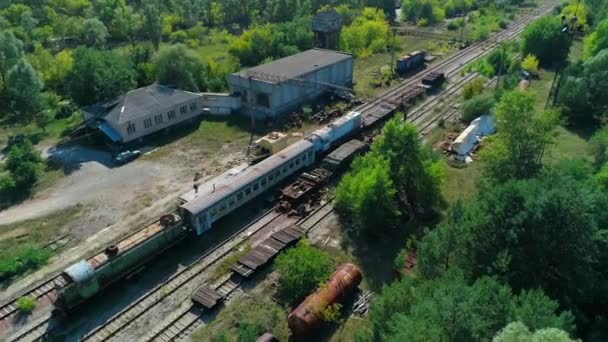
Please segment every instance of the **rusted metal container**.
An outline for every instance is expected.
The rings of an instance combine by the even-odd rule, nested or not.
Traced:
[[[341,301],[355,292],[362,279],[362,274],[359,268],[355,264],[347,263],[342,265],[333,273],[328,282],[314,293],[306,298],[296,309],[289,314],[288,319],[288,324],[291,330],[294,335],[303,335],[310,334],[322,325],[321,311],[328,306]]]

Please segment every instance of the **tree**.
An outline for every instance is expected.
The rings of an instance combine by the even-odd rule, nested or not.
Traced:
[[[594,31],[585,38],[584,43],[584,55],[585,59],[589,59],[596,55],[602,50],[608,48],[608,18],[601,21],[597,26]]]
[[[489,114],[496,102],[493,94],[489,93],[487,94],[477,95],[463,103],[462,110],[463,113],[461,119],[464,123],[469,123],[478,117],[485,114]]]
[[[431,150],[424,147],[421,142],[417,128],[409,123],[403,123],[394,118],[385,124],[382,134],[372,146],[372,153],[382,156],[388,160],[391,178],[398,192],[398,196],[404,203],[410,214],[426,216],[433,214],[441,200],[440,187],[443,175],[442,163],[436,157]]]
[[[113,37],[117,39],[128,39],[131,44],[135,44],[135,40],[136,36],[142,27],[143,25],[143,18],[141,14],[135,12],[131,6],[120,6],[115,9],[111,25],[111,32]]]
[[[417,22],[421,19],[425,20],[431,24],[441,21],[445,18],[445,11],[441,8],[436,0],[402,0],[402,19],[408,21]]]
[[[7,156],[6,163],[6,168],[14,179],[17,189],[27,192],[36,181],[42,169],[42,160],[39,153],[27,139],[24,143],[12,147]]]
[[[470,82],[466,83],[462,91],[461,95],[463,99],[465,101],[470,99],[475,96],[479,95],[483,92],[485,88],[485,84],[486,80],[482,77],[477,77]]]
[[[549,111],[534,115],[534,99],[532,95],[520,90],[516,90],[503,94],[495,109],[497,120],[497,133],[493,140],[492,148],[484,151],[484,170],[487,177],[491,182],[504,182],[510,179],[520,179],[533,177],[539,174],[542,168],[542,161],[547,145],[551,143],[558,120],[558,114],[554,111]]]
[[[368,56],[385,50],[388,43],[387,39],[389,32],[389,25],[385,18],[384,14],[380,9],[374,8],[364,8],[360,15],[355,18],[351,24],[343,28],[340,38],[340,46],[342,50],[348,51],[360,57]]]
[[[453,269],[433,279],[417,279],[407,278],[384,287],[382,291],[374,300],[371,306],[369,317],[372,324],[372,332],[376,340],[389,341],[487,341],[509,322],[517,318],[517,312],[522,305],[512,293],[510,288],[489,277],[482,277],[469,285],[460,270]],[[531,313],[542,322],[550,322],[558,326],[547,326],[563,329],[570,326],[572,317],[551,311],[556,303],[545,297],[547,307],[538,307]]]
[[[533,53],[539,60],[541,66],[550,66],[556,64],[563,64],[567,59],[569,51],[569,35],[562,33],[562,24],[560,18],[553,16],[545,16],[533,22],[526,27],[522,34],[522,54],[526,56]]]
[[[13,67],[23,56],[23,43],[18,39],[14,35],[11,31],[7,30],[3,30],[0,33],[0,86],[2,86],[5,81],[9,69]]]
[[[327,280],[332,270],[332,262],[323,251],[307,245],[305,241],[300,241],[297,246],[279,255],[274,263],[273,268],[279,273],[278,288],[278,294],[281,299],[289,304],[295,304],[311,293],[321,284]]]
[[[396,190],[389,174],[389,164],[387,160],[376,155],[366,155],[354,161],[352,171],[343,177],[336,191],[336,208],[341,215],[352,220],[356,227],[368,234],[378,234],[392,227],[396,224],[400,214],[397,204]],[[375,215],[370,215],[371,211]]]
[[[575,342],[569,337],[568,333],[562,330],[554,328],[550,328],[542,329],[532,332],[525,325],[520,322],[510,323],[495,336],[492,341],[495,342],[517,342],[521,341],[540,342],[546,341],[563,342]]]
[[[53,64],[47,74],[46,83],[49,86],[57,90],[62,91],[65,89],[65,81],[67,76],[71,70],[73,66],[74,61],[70,50],[62,50],[54,56]]]
[[[570,125],[585,125],[597,123],[603,123],[608,122],[608,48],[601,51],[595,56],[586,61],[581,65],[575,65],[567,69],[564,76],[565,80],[562,88],[559,93],[558,102],[563,108]]]
[[[162,26],[161,15],[160,11],[159,4],[154,2],[147,2],[143,10],[143,30],[154,45],[156,50],[158,50],[162,37]]]
[[[78,105],[83,106],[88,105],[110,99],[121,94],[135,86],[135,73],[131,61],[115,52],[111,51],[100,51],[90,48],[79,48],[73,51],[73,57],[74,61],[72,69],[67,76],[67,86],[69,93],[72,98]]]
[[[487,188],[480,192],[477,199],[467,207],[458,226],[456,242],[453,263],[462,268],[472,278],[488,274],[504,278],[516,292],[528,288],[541,288],[565,306],[570,307],[595,301],[600,290],[606,283],[599,262],[603,246],[597,237],[606,220],[603,209],[607,204],[607,195],[598,188],[589,174],[582,176],[581,171],[561,166],[547,172],[538,178],[514,180]],[[564,258],[563,251],[568,251],[568,257]],[[434,252],[440,256],[448,252]]]
[[[526,70],[532,74],[537,74],[538,72],[539,62],[535,55],[529,54],[523,59],[522,64],[522,69]]]
[[[107,39],[109,35],[108,31],[105,25],[100,20],[93,18],[87,19],[83,22],[82,38],[87,46],[101,47],[105,44]]]
[[[593,155],[595,168],[598,169],[602,168],[608,161],[608,126],[604,126],[596,132],[594,134],[590,139],[589,146],[590,150]]]
[[[174,86],[180,89],[191,91],[201,91],[206,89],[204,70],[204,65],[200,58],[191,50],[182,44],[178,44],[160,50],[154,58],[153,62],[157,80],[162,84],[166,84]]]
[[[9,109],[12,113],[17,121],[24,122],[30,122],[38,112],[44,109],[44,99],[42,95],[43,84],[35,71],[30,64],[23,60],[21,60],[9,70],[6,80],[6,91],[9,101]]]

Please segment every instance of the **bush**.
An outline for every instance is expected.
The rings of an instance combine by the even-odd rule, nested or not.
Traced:
[[[451,31],[457,30],[459,27],[459,25],[454,21],[450,21],[447,25],[447,29]]]
[[[539,62],[535,55],[529,54],[524,58],[522,62],[521,67],[532,74],[537,74],[539,65]]]
[[[17,307],[20,312],[27,313],[31,313],[35,308],[37,304],[36,299],[29,297],[21,297],[17,299],[16,304]]]
[[[462,109],[463,112],[461,120],[466,123],[469,123],[478,117],[485,114],[489,113],[495,104],[495,99],[492,94],[481,94],[483,95],[478,95],[464,102]]]
[[[473,80],[465,85],[462,91],[461,95],[463,99],[464,100],[468,100],[475,96],[480,94],[484,91],[485,81],[482,77],[478,77]]]
[[[297,246],[279,255],[274,263],[274,268],[279,272],[278,291],[278,296],[285,302],[289,304],[295,304],[314,291],[319,285],[327,280],[332,270],[332,263],[329,257],[322,251],[316,248],[307,245],[306,241],[300,241]]]

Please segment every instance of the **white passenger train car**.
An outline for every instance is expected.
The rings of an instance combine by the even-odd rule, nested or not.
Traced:
[[[194,192],[194,197],[180,206],[182,217],[189,226],[199,235],[210,229],[212,224],[224,216],[230,213],[260,194],[269,189],[296,172],[313,164],[315,160],[315,152],[313,143],[305,139],[289,146],[259,163],[248,167],[234,174],[224,178],[221,184],[214,184],[211,188],[207,187],[204,191]]]

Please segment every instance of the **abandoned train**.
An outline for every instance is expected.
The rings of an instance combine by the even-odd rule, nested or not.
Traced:
[[[201,235],[212,228],[212,224],[287,178],[310,166],[329,150],[359,130],[362,122],[360,112],[350,112],[332,123],[314,132],[308,137],[289,146],[260,162],[240,170],[231,170],[203,184],[197,186],[189,192],[180,196],[180,205],[178,210],[160,219],[94,256],[70,266],[62,274],[64,285],[59,288],[59,297],[56,303],[57,308],[63,311],[69,310],[97,293],[115,281],[135,271],[151,258],[180,241],[191,232]]]
[[[373,125],[387,117],[393,110],[388,110],[381,113],[369,113],[373,118],[364,122],[360,112],[352,111],[328,125],[315,131],[308,137],[285,148],[256,164],[240,169],[230,170],[206,183],[194,186],[194,189],[180,196],[180,204],[178,210],[161,218],[94,256],[70,266],[62,274],[62,281],[58,282],[59,294],[56,304],[57,309],[65,312],[91,297],[114,282],[138,270],[146,262],[193,232],[197,235],[201,235],[212,228],[212,224],[240,207],[262,193],[274,187],[289,177],[299,173],[318,161],[331,149],[341,144],[361,129],[365,125]],[[442,72],[430,72],[422,81],[420,86],[411,87],[404,91],[405,101],[415,102],[422,93],[421,88],[433,89],[439,86],[445,78]],[[349,153],[354,153],[361,148],[351,148]]]

